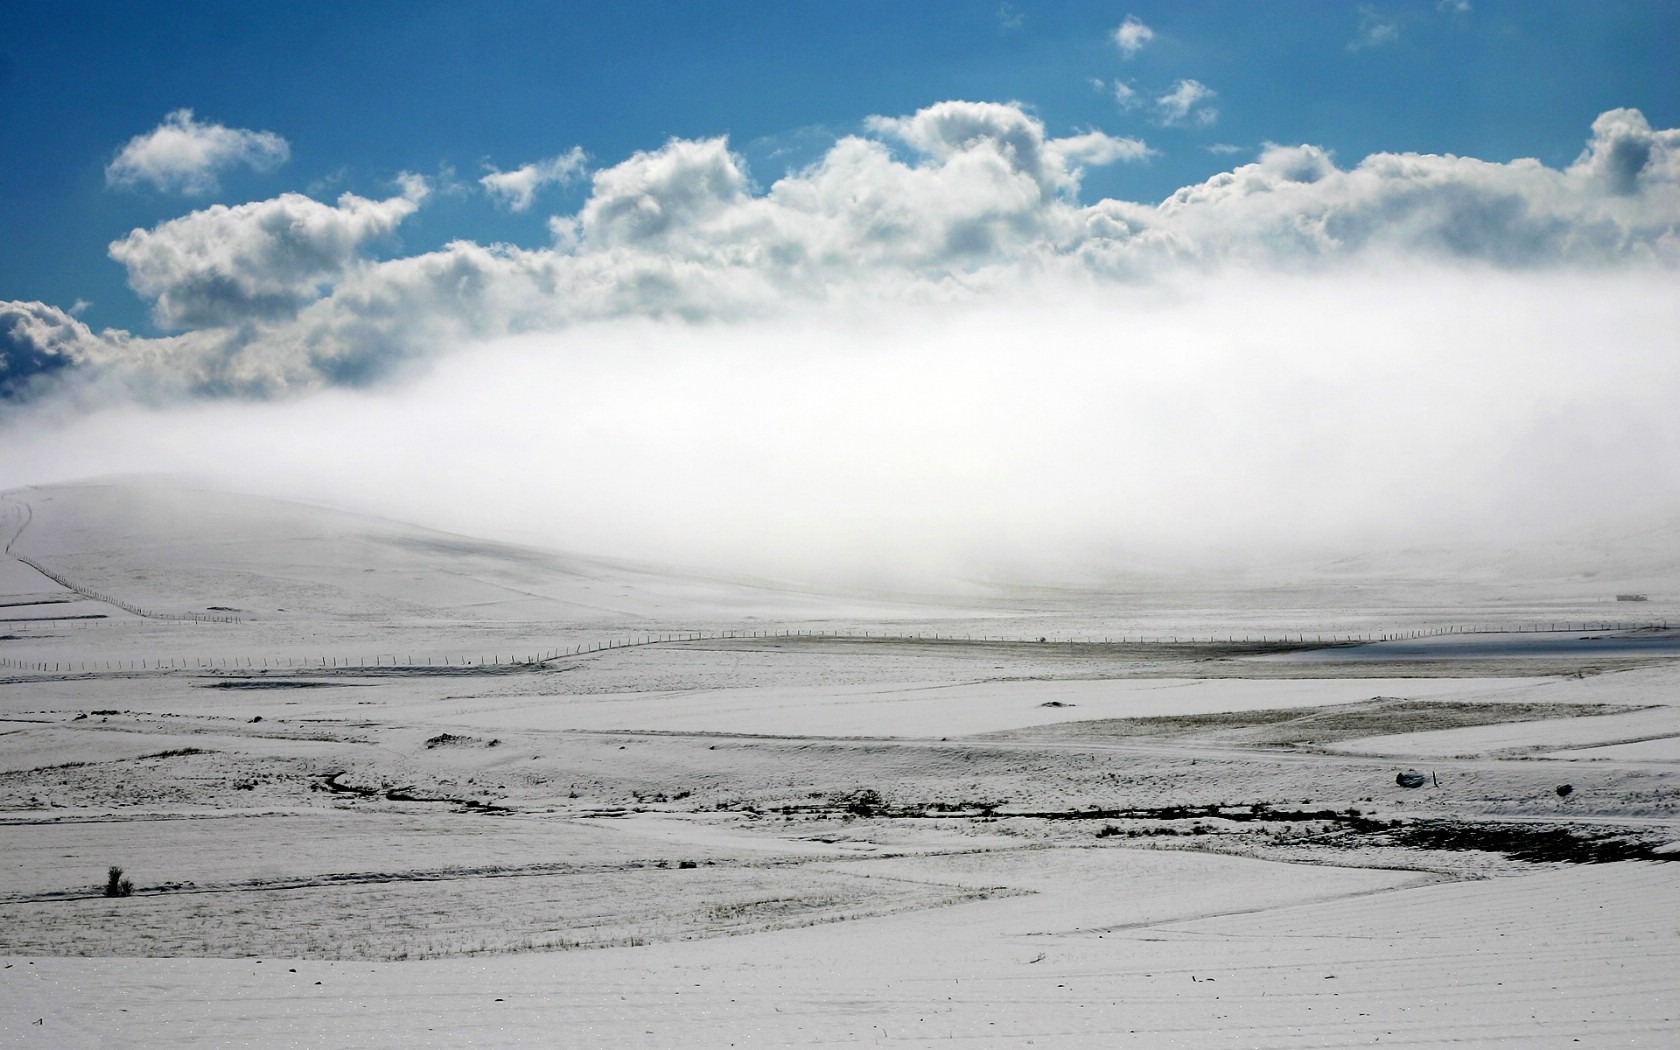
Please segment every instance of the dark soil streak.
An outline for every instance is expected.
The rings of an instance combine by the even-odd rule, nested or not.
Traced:
[[[484,813],[511,813],[511,808],[477,800],[413,794],[411,788],[405,787],[384,789],[359,787],[354,785],[341,783],[339,778],[345,775],[344,771],[338,771],[320,776],[325,789],[334,793],[353,794],[362,797],[381,797],[389,801],[450,804],[462,807],[464,811]]]

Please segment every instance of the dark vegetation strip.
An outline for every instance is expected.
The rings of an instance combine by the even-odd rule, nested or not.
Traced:
[[[476,800],[414,794],[410,787],[390,788],[366,788],[343,783],[339,780],[346,774],[342,770],[322,775],[321,779],[324,789],[334,793],[351,794],[361,797],[382,797],[390,801],[447,804],[461,806],[465,810],[484,813],[506,813],[512,811],[507,807]]]
[[[198,684],[199,688],[246,690],[299,689],[320,688],[324,687],[343,688],[347,683],[308,680],[265,679],[237,679]]]
[[[1659,852],[1660,845],[1642,839],[1636,830],[1609,827],[1595,828],[1547,824],[1434,820],[1405,821],[1373,817],[1355,809],[1277,809],[1264,802],[1250,805],[1174,805],[1155,807],[1088,807],[1059,810],[1005,810],[1006,802],[940,802],[905,805],[890,805],[874,789],[863,789],[810,805],[771,807],[770,812],[894,819],[931,819],[978,816],[998,819],[1163,821],[1218,820],[1234,823],[1285,824],[1309,823],[1331,825],[1332,831],[1300,841],[1340,846],[1383,846],[1418,849],[1499,853],[1512,860],[1539,863],[1606,863],[1631,860],[1680,861],[1680,852]],[[1111,824],[1098,831],[1099,839],[1128,834]],[[756,811],[753,806],[723,803],[719,807]]]
[[[1680,861],[1680,852],[1659,852],[1659,845],[1639,838],[1639,832],[1623,828],[1587,828],[1576,826],[1506,822],[1473,822],[1432,819],[1414,821],[1386,820],[1362,814],[1359,810],[1277,810],[1260,803],[1250,807],[1208,806],[1173,806],[1148,809],[1110,811],[1101,815],[1119,819],[1181,820],[1214,818],[1235,822],[1320,822],[1335,825],[1339,833],[1369,838],[1356,844],[1462,852],[1473,851],[1500,853],[1513,860],[1537,863],[1606,863],[1631,860]],[[1077,819],[1079,812],[1032,814],[1045,819]],[[1345,839],[1330,844],[1345,844]]]
[[[1386,844],[1422,849],[1496,852],[1514,860],[1531,862],[1604,863],[1623,861],[1680,861],[1680,852],[1658,852],[1657,846],[1612,829],[1592,831],[1564,826],[1496,823],[1466,823],[1430,819],[1390,829],[1380,834]]]
[[[787,814],[843,815],[897,819],[945,818],[977,815],[1001,819],[1076,820],[1152,820],[1161,821],[1219,819],[1234,822],[1328,822],[1362,832],[1386,829],[1398,823],[1361,815],[1360,810],[1277,810],[1262,802],[1251,805],[1174,805],[1155,807],[1107,807],[1093,806],[1055,810],[1006,810],[1007,801],[977,801],[937,802],[903,805],[890,805],[874,789],[863,789],[813,804],[772,807],[770,811]],[[735,808],[725,802],[719,808]]]

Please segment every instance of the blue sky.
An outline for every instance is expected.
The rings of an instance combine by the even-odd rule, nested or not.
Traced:
[[[1680,489],[1680,4],[1599,2],[902,3],[13,3],[0,20],[0,488],[106,474],[171,472],[578,550],[800,577],[915,572],[1043,577],[1068,567],[1301,545],[1360,549],[1468,536],[1512,538],[1607,514],[1676,512]]]
[[[945,99],[1024,102],[1055,135],[1088,129],[1141,138],[1157,152],[1145,162],[1089,170],[1080,196],[1150,202],[1254,157],[1262,142],[1323,145],[1345,166],[1377,151],[1447,153],[1498,161],[1527,156],[1561,168],[1579,153],[1592,119],[1613,107],[1638,107],[1656,128],[1680,126],[1680,5],[1653,2],[1277,3],[651,3],[82,3],[21,0],[0,18],[0,297],[70,305],[85,299],[88,322],[149,332],[146,304],[125,287],[123,269],[105,256],[111,240],[212,202],[237,203],[295,190],[328,200],[345,190],[380,198],[400,171],[473,183],[490,164],[506,170],[580,145],[597,167],[678,138],[727,135],[761,185],[812,159],[870,115],[901,116]],[[271,131],[290,143],[290,160],[266,172],[226,169],[215,192],[190,196],[107,186],[104,169],[119,148],[181,107],[227,127]],[[478,193],[439,194],[374,254],[428,250],[455,238],[547,244],[546,214],[580,206],[588,184],[551,188],[535,211],[512,215]],[[1117,80],[1148,101],[1190,79],[1212,90],[1210,123],[1169,126],[1146,104],[1124,110],[1114,98]],[[1129,15],[1153,33],[1129,58],[1112,36]]]

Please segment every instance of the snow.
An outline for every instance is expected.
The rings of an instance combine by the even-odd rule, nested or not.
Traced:
[[[1151,679],[1115,681],[1027,681],[762,689],[731,689],[585,696],[537,695],[488,704],[463,717],[462,724],[488,730],[498,727],[586,730],[645,730],[798,736],[963,736],[1060,722],[1328,705],[1399,693],[1417,697],[1488,695],[1527,684],[1532,680],[1435,679],[1422,681],[1376,679],[1252,681],[1243,680]]]
[[[1672,1047],[1680,1037],[1680,864],[1650,860],[1594,865],[1388,843],[1390,821],[1607,837],[1668,857],[1680,836],[1680,669],[1669,634],[1534,629],[1615,611],[1571,583],[1509,582],[1508,602],[1431,576],[1415,551],[1396,589],[1374,562],[1303,573],[1286,588],[1212,589],[1205,579],[1128,593],[979,587],[945,596],[837,595],[577,558],[308,507],[171,485],[119,481],[8,493],[0,502],[0,537],[77,586],[70,591],[9,555],[0,561],[0,835],[0,1045],[23,1047],[415,1047],[904,1045],[1274,1047],[1392,1045]],[[1394,632],[1406,640],[1256,658],[1207,639]],[[550,651],[635,635],[705,637],[567,656],[534,669],[459,665],[463,656]],[[302,658],[355,652],[450,657],[441,665],[299,668]],[[1609,546],[1586,552],[1608,579],[1671,561],[1637,545],[1620,568]],[[1068,638],[1201,636],[1203,647],[1076,645]],[[173,616],[227,612],[237,623],[143,618],[86,594]],[[97,889],[114,863],[135,882],[133,897],[105,898]],[[1521,627],[1504,634],[1424,635],[1444,625]],[[1551,551],[1489,563],[1532,567],[1568,559]],[[1432,775],[1419,790],[1396,786],[1396,772],[1413,766]],[[1653,596],[1641,616],[1673,612],[1659,586]],[[63,608],[105,619],[49,620]]]
[[[1128,873],[1127,851],[1110,850],[1114,868],[1043,885],[1040,894],[752,936],[589,951],[396,964],[263,960],[4,958],[0,1027],[8,1046],[99,1047],[119,1036],[126,1046],[411,1048],[416,1047],[931,1045],[946,1039],[977,1046],[1061,1045],[1237,1047],[1464,1046],[1671,1046],[1677,1022],[1673,990],[1680,982],[1680,922],[1670,906],[1680,885],[1674,865],[1633,864],[1555,871],[1486,882],[1407,887],[1397,873],[1323,871],[1316,886],[1282,894],[1285,901],[1338,890],[1340,897],[1278,906],[1277,888],[1299,877],[1297,868],[1186,854]],[[1256,911],[1194,918],[1128,908],[1142,925],[1101,929],[1131,880],[1187,879],[1183,907]]]
[[[1618,760],[1640,762],[1659,762],[1680,763],[1680,734],[1625,743],[1561,749],[1553,752],[1549,757],[1561,759]]]

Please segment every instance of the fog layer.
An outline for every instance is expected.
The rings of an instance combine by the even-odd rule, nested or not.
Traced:
[[[1294,278],[1232,269],[1142,288],[1041,280],[981,305],[808,308],[778,319],[694,324],[626,319],[460,346],[429,370],[372,391],[332,390],[275,402],[194,401],[142,408],[126,402],[90,411],[49,400],[8,414],[0,488],[117,473],[183,473],[237,489],[308,498],[481,535],[533,541],[583,552],[790,578],[896,583],[933,574],[1006,579],[1060,579],[1173,562],[1238,563],[1309,546],[1369,550],[1421,542],[1521,539],[1587,520],[1680,506],[1680,313],[1670,271],[1524,274],[1416,263]]]

